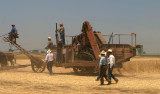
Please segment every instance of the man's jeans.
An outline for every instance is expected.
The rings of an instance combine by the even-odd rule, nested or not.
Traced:
[[[98,81],[100,78],[100,72],[99,70],[98,75],[96,80]],[[107,78],[109,78],[109,76],[106,71],[106,74],[105,77],[106,75],[105,79],[108,80]]]
[[[53,73],[52,72],[53,61],[49,61],[47,64],[47,68],[49,72],[49,73]]]
[[[114,80],[116,80],[115,76],[112,74],[112,70],[113,72],[114,64],[111,69],[110,71],[110,64],[108,67],[108,75],[110,80],[111,80],[111,76]]]
[[[60,34],[61,41],[64,46],[65,44],[65,38],[64,34]]]

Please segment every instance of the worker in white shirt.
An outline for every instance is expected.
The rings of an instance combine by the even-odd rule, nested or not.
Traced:
[[[49,49],[47,52],[47,54],[45,58],[45,63],[47,63],[47,68],[50,74],[52,74],[52,69],[54,58],[54,56],[51,50]]]
[[[108,57],[108,75],[111,82],[111,76],[116,82],[117,84],[118,82],[118,80],[112,73],[115,63],[115,58],[113,54],[112,53],[112,49],[108,49],[108,53],[107,51]]]

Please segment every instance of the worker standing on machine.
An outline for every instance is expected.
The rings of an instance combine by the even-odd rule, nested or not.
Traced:
[[[58,41],[57,47],[57,51],[56,62],[58,63],[62,63],[62,48],[63,46],[60,39]]]
[[[10,26],[12,26],[11,32],[10,30],[9,35],[9,40],[16,44],[16,38],[19,38],[17,29],[16,28],[14,24]]]
[[[44,48],[47,49],[53,50],[53,43],[50,36],[49,38],[48,36],[48,45]]]
[[[56,30],[59,32],[59,33],[62,45],[65,45],[65,30],[63,26],[63,23],[60,23],[60,28]]]

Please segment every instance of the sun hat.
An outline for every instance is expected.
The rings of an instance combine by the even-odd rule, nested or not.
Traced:
[[[112,52],[112,49],[108,49],[108,52]]]
[[[47,53],[51,53],[51,51],[52,50],[48,49]]]
[[[106,53],[103,49],[100,54],[102,54],[106,55]]]
[[[51,39],[51,37],[48,37],[48,39]]]

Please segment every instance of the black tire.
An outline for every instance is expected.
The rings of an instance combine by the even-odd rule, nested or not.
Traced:
[[[81,69],[78,67],[73,67],[73,71],[76,73],[80,73]]]
[[[81,52],[75,56],[75,60],[81,60],[90,61],[94,61],[95,59],[93,55],[88,52]],[[96,67],[73,67],[73,71],[76,73],[84,74],[93,73],[94,72],[94,68]]]

